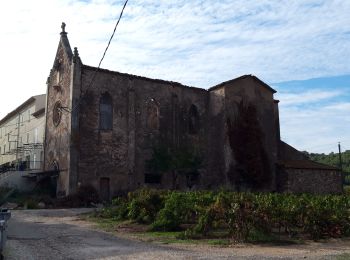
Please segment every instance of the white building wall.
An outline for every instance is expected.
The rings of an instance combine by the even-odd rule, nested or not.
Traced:
[[[41,156],[43,149],[44,133],[45,113],[42,113],[36,117],[32,114],[42,108],[42,99],[46,98],[43,96],[39,96],[40,100],[36,100],[21,109],[11,117],[0,124],[0,167],[7,163],[12,164],[21,161],[28,161],[28,166],[32,169],[41,169]]]

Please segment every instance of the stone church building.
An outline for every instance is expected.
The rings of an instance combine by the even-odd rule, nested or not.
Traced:
[[[309,161],[299,152],[280,140],[278,101],[273,98],[276,91],[255,76],[247,75],[219,84],[207,90],[183,85],[179,83],[137,76],[84,65],[76,48],[72,51],[63,24],[56,56],[47,83],[47,105],[44,153],[46,171],[59,171],[57,182],[57,196],[63,196],[74,193],[81,185],[92,185],[104,200],[116,195],[142,187],[174,189],[213,189],[223,187],[236,190],[245,190],[315,192],[341,193],[341,175],[338,169]],[[308,186],[308,183],[317,183],[318,179],[323,185]]]

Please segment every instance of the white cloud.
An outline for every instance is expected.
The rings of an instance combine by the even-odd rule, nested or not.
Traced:
[[[177,81],[190,85],[206,88],[226,80],[245,74],[254,74],[267,82],[309,78],[330,75],[350,74],[348,62],[350,58],[350,1],[336,0],[332,1],[310,0],[301,1],[253,0],[225,0],[221,1],[199,0],[170,0],[166,1],[134,0],[129,2],[122,20],[102,66],[109,69],[151,77]],[[46,91],[45,83],[53,62],[58,42],[61,22],[66,21],[68,36],[72,47],[78,46],[82,60],[86,64],[96,66],[104,50],[122,6],[123,0],[99,0],[85,1],[63,0],[18,0],[0,2],[1,43],[0,49],[2,80],[0,106],[0,118],[31,96]],[[334,94],[318,92],[307,92],[303,99],[314,102],[328,98]],[[296,94],[287,94],[285,103],[291,105],[298,100]],[[288,134],[290,130],[286,128],[283,133]]]
[[[303,104],[307,104],[320,102],[335,97],[342,95],[342,91],[338,90],[332,91],[310,90],[300,93],[283,92],[277,93],[277,98],[281,101],[283,106],[295,106]]]
[[[281,102],[280,110],[281,132],[282,139],[283,139],[300,150],[306,150],[310,152],[325,152],[336,151],[338,142],[341,141],[346,149],[350,150],[350,112],[350,102],[345,102],[336,104],[321,106],[296,107],[288,105],[284,106]]]

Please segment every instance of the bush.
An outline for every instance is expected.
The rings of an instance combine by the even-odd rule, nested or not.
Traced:
[[[173,192],[166,198],[164,206],[159,212],[155,221],[152,226],[152,230],[161,230],[165,231],[178,230],[180,225],[180,224],[184,224],[190,222],[195,214],[196,214],[195,209],[195,201],[196,199],[193,193],[179,192]]]
[[[290,236],[302,234],[314,239],[326,237],[340,237],[350,235],[350,197],[337,195],[283,194],[261,193],[213,192],[202,191],[198,192],[161,191],[157,190],[142,189],[128,194],[128,198],[117,198],[112,201],[112,205],[100,212],[101,217],[109,217],[117,220],[128,219],[142,223],[151,224],[153,230],[169,231],[174,230],[183,230],[182,237],[210,236],[215,230],[225,230],[235,241],[260,240],[256,237],[270,237],[275,232],[284,233]]]
[[[129,202],[127,207],[128,213],[127,215],[129,219],[134,220],[139,223],[145,223],[150,224],[155,220],[156,216],[160,210],[164,207],[164,203],[166,192],[162,191],[155,190],[149,189],[142,189],[135,192],[128,194],[128,198]]]

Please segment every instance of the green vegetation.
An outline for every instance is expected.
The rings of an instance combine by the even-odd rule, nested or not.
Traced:
[[[153,173],[159,175],[166,173],[171,173],[173,178],[173,189],[177,189],[176,185],[179,175],[183,175],[186,176],[187,182],[187,186],[190,187],[193,185],[193,180],[195,180],[198,175],[198,170],[200,169],[202,161],[201,156],[196,151],[191,148],[183,147],[171,150],[166,147],[162,146],[155,146],[153,149],[153,154],[151,159],[146,162],[147,167],[148,171]]]
[[[263,133],[259,123],[257,106],[252,103],[242,100],[238,106],[238,111],[236,117],[232,119],[228,118],[227,121],[227,134],[229,138],[229,143],[233,153],[234,160],[237,166],[231,167],[228,175],[231,183],[236,185],[237,187],[257,190],[269,184],[271,180],[271,172],[268,157],[263,144]]]
[[[339,157],[338,153],[335,153],[331,152],[330,154],[326,154],[322,153],[323,154],[314,153],[310,153],[304,152],[311,160],[329,165],[337,167],[339,167]],[[341,153],[342,159],[342,165],[343,171],[348,172],[350,173],[350,150],[348,150],[346,151]]]
[[[219,240],[227,240],[257,242],[271,242],[286,238],[302,239],[307,238],[318,239],[330,237],[341,237],[350,235],[350,197],[345,195],[314,195],[304,194],[300,195],[288,194],[254,193],[220,192],[204,191],[190,192],[164,191],[143,189],[128,194],[127,198],[115,198],[111,205],[95,213],[94,217],[105,219],[109,222],[118,222],[127,220],[144,225],[155,234],[162,234],[158,232],[177,232],[176,239],[215,239],[214,245]]]
[[[346,253],[339,255],[334,258],[337,260],[346,260],[350,259],[350,254],[349,253]]]

